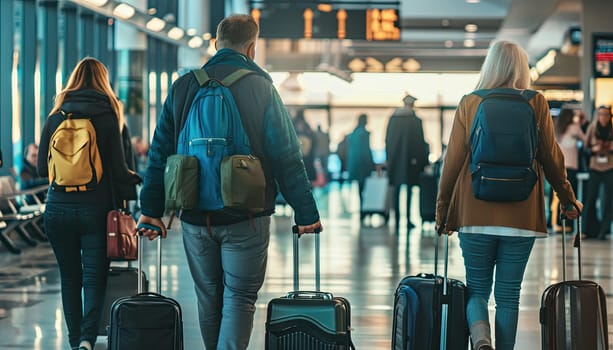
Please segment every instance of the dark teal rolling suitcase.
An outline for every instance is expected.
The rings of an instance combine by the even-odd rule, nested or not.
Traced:
[[[330,293],[320,292],[319,241],[319,234],[315,233],[315,274],[316,286],[315,291],[303,291],[299,289],[298,267],[299,261],[298,233],[294,233],[294,242],[293,246],[294,258],[294,290],[283,297],[274,299],[268,304],[265,341],[267,350],[344,350],[355,349],[351,340],[350,309],[350,304],[345,298],[335,297]]]

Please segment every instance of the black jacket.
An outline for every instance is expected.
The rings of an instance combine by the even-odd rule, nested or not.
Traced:
[[[386,134],[386,148],[388,172],[390,184],[396,186],[402,184],[417,185],[419,182],[419,175],[428,162],[428,147],[424,139],[424,134],[421,120],[417,117],[413,111],[403,108],[399,108],[394,112],[389,121]]]
[[[138,182],[138,177],[127,170],[117,117],[113,111],[108,97],[93,90],[85,89],[68,94],[61,110],[73,114],[73,118],[86,117],[90,119],[95,130],[97,143],[103,166],[103,175],[100,183],[94,190],[85,192],[65,192],[55,191],[50,188],[47,198],[47,202],[85,203],[104,205],[111,205],[112,201],[110,178],[112,173],[113,181],[125,183],[133,183]],[[48,177],[48,156],[50,139],[56,129],[65,118],[61,113],[55,113],[47,119],[41,134],[39,145],[38,171],[40,176]],[[116,207],[117,202],[112,205]]]

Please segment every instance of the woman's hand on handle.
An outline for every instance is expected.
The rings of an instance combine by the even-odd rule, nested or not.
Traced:
[[[161,218],[156,218],[150,217],[143,215],[141,215],[138,222],[137,226],[137,230],[141,232],[145,236],[152,240],[156,238],[161,234],[161,238],[166,238],[167,234],[166,228]],[[147,228],[148,225],[152,226],[160,230],[155,229]]]
[[[573,204],[574,203],[569,203],[566,207],[562,207],[562,204],[561,207],[561,212],[563,215],[565,217],[572,220],[577,218],[580,216],[583,209],[583,204],[579,201],[578,200]]]

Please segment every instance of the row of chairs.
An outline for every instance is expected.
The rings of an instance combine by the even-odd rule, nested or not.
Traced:
[[[11,176],[0,176],[0,243],[10,252],[16,254],[20,254],[22,249],[14,237],[18,237],[29,246],[35,246],[40,242],[48,241],[44,232],[42,221],[45,205],[42,199],[49,187],[45,185],[25,190],[18,190],[15,178]]]

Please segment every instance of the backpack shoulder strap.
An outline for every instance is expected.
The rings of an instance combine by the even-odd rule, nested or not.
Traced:
[[[230,86],[245,76],[252,73],[256,73],[254,71],[242,68],[231,73],[222,80],[221,82],[224,86],[228,87]]]
[[[537,91],[528,89],[526,89],[521,92],[521,96],[525,98],[527,100],[525,101],[530,101],[535,95],[536,97]]]
[[[490,92],[490,90],[486,89],[480,89],[472,92],[471,94],[474,94],[482,98],[486,97]]]
[[[195,76],[198,82],[199,86],[202,86],[206,84],[206,82],[210,80],[210,78],[208,74],[204,68],[200,68],[202,69],[198,69],[192,70],[192,72]]]

